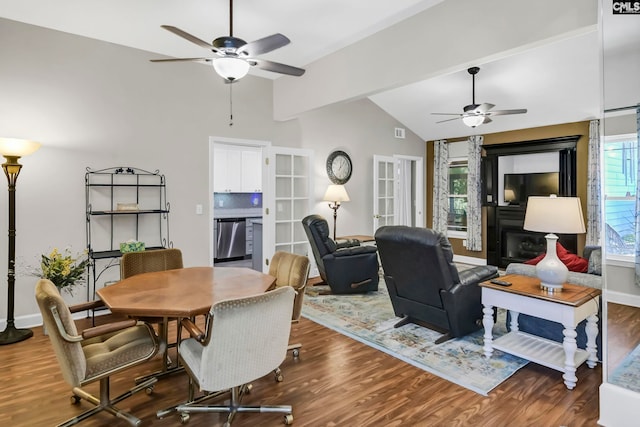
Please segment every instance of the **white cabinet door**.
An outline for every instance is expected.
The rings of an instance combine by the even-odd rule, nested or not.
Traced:
[[[243,150],[241,154],[242,171],[241,186],[242,192],[262,192],[262,157],[261,150]]]
[[[214,148],[214,192],[242,192],[242,152],[238,150],[221,148]]]

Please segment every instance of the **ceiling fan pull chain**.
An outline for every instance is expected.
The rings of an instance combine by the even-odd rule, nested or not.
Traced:
[[[230,82],[229,85],[229,101],[230,117],[229,126],[232,127],[233,125],[233,113],[232,94],[232,88],[233,86]]]

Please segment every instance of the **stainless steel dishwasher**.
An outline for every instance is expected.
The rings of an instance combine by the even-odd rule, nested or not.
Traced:
[[[216,221],[216,261],[244,258],[246,249],[246,218],[218,218]]]

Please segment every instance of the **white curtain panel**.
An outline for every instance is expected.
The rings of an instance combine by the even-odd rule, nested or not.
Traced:
[[[447,228],[449,208],[448,191],[448,148],[446,140],[436,140],[434,143],[434,158],[433,213],[433,223],[432,228],[437,231],[447,235]]]
[[[635,217],[635,284],[640,287],[640,223],[638,219],[638,212],[640,212],[640,181],[640,174],[636,174]],[[637,140],[640,141],[640,104],[638,104],[636,108],[637,132]],[[640,156],[638,156],[639,162],[638,166],[640,169]]]
[[[588,152],[588,166],[587,189],[587,224],[586,245],[601,245],[601,230],[602,226],[601,203],[601,142],[599,120],[594,120],[590,121]]]
[[[468,146],[468,164],[467,187],[467,243],[466,248],[470,251],[482,251],[482,223],[481,200],[481,149],[483,140],[483,136],[470,136]]]
[[[398,220],[397,225],[404,225],[411,226],[413,225],[412,216],[412,199],[411,194],[412,172],[412,161],[407,159],[398,159],[399,171],[399,179],[398,202]]]

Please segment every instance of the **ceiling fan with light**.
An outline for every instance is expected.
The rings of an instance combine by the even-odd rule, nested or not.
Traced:
[[[463,113],[431,113],[434,115],[454,115],[459,117],[443,120],[435,123],[441,123],[454,120],[461,119],[465,125],[474,128],[482,124],[490,123],[492,121],[490,117],[491,116],[518,114],[522,114],[527,112],[527,109],[495,110],[491,109],[496,105],[488,103],[476,104],[475,101],[475,75],[480,71],[480,67],[472,67],[467,70],[472,77],[472,104],[466,105],[463,109]]]
[[[218,37],[209,43],[176,27],[168,25],[162,25],[161,27],[197,45],[208,49],[216,55],[212,57],[186,58],[158,59],[152,59],[151,62],[179,62],[183,61],[212,62],[216,72],[228,83],[233,83],[246,75],[251,67],[256,67],[268,71],[287,75],[300,76],[304,74],[305,70],[300,68],[275,62],[257,58],[258,56],[272,51],[291,43],[287,37],[279,33],[274,34],[248,43],[241,39],[233,36],[233,0],[229,0],[229,36]]]

